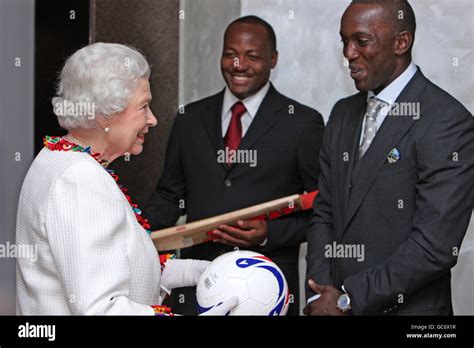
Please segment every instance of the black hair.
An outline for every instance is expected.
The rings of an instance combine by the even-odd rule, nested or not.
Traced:
[[[263,26],[266,30],[269,38],[272,50],[274,53],[277,49],[276,36],[274,30],[270,24],[264,20],[259,17],[253,15],[249,15],[237,19],[230,23],[226,29],[226,33],[232,25],[237,23],[248,24],[254,24]]]

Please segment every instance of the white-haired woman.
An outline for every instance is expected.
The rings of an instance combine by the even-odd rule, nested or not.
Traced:
[[[178,287],[195,285],[207,265],[207,261],[173,259],[168,256],[159,256],[150,238],[147,220],[140,216],[140,211],[117,181],[118,177],[106,165],[126,153],[141,154],[147,132],[158,123],[149,106],[152,97],[149,84],[150,68],[145,58],[137,51],[124,45],[107,43],[95,43],[79,50],[68,59],[61,73],[57,97],[53,99],[53,106],[60,125],[69,132],[65,137],[45,137],[45,147],[34,160],[23,183],[19,202],[17,220],[17,244],[37,246],[38,254],[34,259],[19,258],[17,265],[17,314],[35,315],[76,314],[154,315],[169,312],[168,308],[160,306],[163,292]],[[236,297],[215,308],[211,314],[225,314],[236,305]]]

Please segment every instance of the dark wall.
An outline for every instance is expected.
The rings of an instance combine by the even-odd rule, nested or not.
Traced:
[[[158,126],[151,130],[145,142],[144,150],[141,155],[131,157],[129,163],[123,158],[118,159],[110,165],[120,177],[120,182],[127,187],[132,198],[142,208],[155,187],[163,166],[166,143],[171,125],[178,107],[179,21],[179,0],[91,0],[91,37],[93,42],[111,42],[132,45],[144,54],[152,67],[152,75],[150,79],[153,100],[150,106],[158,120]]]
[[[43,147],[42,140],[45,135],[64,135],[66,131],[59,127],[51,102],[54,96],[57,78],[66,59],[78,49],[88,44],[89,40],[89,0],[36,0],[35,7],[35,138],[34,142],[36,155]]]

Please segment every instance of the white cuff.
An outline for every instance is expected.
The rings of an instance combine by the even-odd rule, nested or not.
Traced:
[[[308,304],[320,298],[321,295],[319,294],[317,294],[311,297],[307,300],[307,304]]]

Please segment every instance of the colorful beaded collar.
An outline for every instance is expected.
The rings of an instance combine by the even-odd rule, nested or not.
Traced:
[[[138,222],[145,230],[151,236],[150,226],[151,227],[147,219],[141,216],[141,211],[138,207],[138,205],[133,203],[130,196],[127,193],[127,189],[123,186],[118,183],[119,176],[112,170],[106,168],[109,163],[105,160],[99,161],[100,153],[92,153],[90,147],[84,147],[80,145],[58,136],[44,136],[43,142],[45,147],[52,151],[66,151],[81,152],[89,154],[92,157],[109,173],[117,184],[120,189],[124,194],[127,200],[131,206]]]

